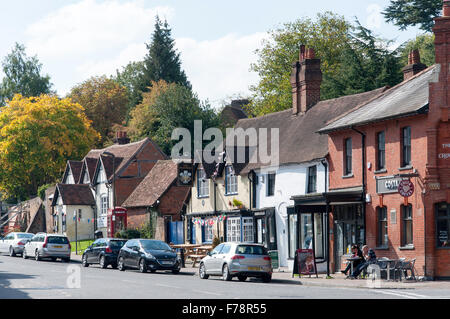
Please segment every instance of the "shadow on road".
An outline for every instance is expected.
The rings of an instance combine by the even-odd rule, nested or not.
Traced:
[[[10,288],[11,283],[10,280],[17,279],[31,279],[35,277],[33,276],[6,272],[0,271],[0,299],[28,299],[31,297],[27,293],[17,288]]]

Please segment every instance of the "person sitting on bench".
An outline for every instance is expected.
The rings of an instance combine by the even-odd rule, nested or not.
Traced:
[[[366,269],[371,264],[376,263],[377,260],[375,252],[366,245],[362,246],[362,251],[364,258],[365,261],[359,264],[356,268],[351,275],[352,278],[357,278],[362,271]]]

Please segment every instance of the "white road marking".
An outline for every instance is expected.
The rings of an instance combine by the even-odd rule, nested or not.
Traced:
[[[375,289],[372,291],[379,293],[393,295],[398,296],[403,298],[414,299],[427,299],[432,298],[434,297],[418,294],[410,292],[400,291],[402,292],[397,291],[387,290],[381,290]]]
[[[209,295],[222,296],[223,294],[216,293],[200,290],[190,290],[193,292],[205,294]]]
[[[156,284],[156,286],[166,287],[169,288],[181,289],[181,287],[169,285],[163,284]]]

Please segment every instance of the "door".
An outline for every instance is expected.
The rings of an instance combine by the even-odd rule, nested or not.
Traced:
[[[97,239],[91,246],[91,248],[90,250],[86,252],[87,259],[89,263],[93,263],[98,261],[95,258],[95,253],[96,249],[100,243],[101,241],[101,239]]]
[[[175,244],[182,244],[183,242],[183,222],[181,221],[177,222],[169,222],[169,242]]]
[[[336,259],[335,271],[339,272],[341,270],[341,266],[342,258],[344,250],[344,244],[343,246],[344,240],[344,233],[343,229],[344,225],[343,223],[336,223],[335,226],[335,232],[334,230],[335,236],[335,261]]]
[[[196,244],[196,226],[192,221],[191,223],[191,242],[192,244]]]

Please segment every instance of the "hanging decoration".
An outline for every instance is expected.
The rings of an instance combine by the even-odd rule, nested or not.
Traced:
[[[212,218],[202,219],[204,218],[194,218],[192,219],[192,223],[195,225],[199,225],[203,226],[207,225],[212,226],[218,222],[221,222],[226,220],[226,215],[222,214],[222,215]]]

